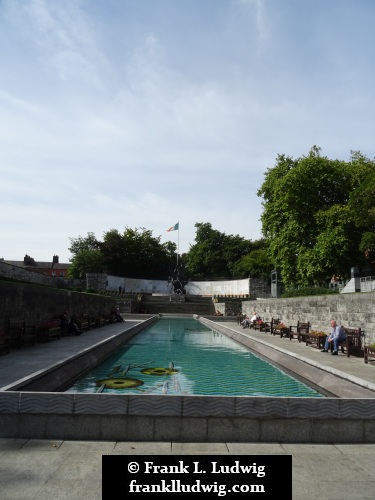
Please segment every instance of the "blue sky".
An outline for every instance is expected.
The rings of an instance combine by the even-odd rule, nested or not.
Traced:
[[[100,239],[110,229],[146,228],[164,241],[175,241],[183,253],[194,243],[196,222],[210,222],[214,229],[254,240],[261,237],[261,199],[256,195],[268,168],[273,168],[278,153],[298,157],[307,154],[313,145],[321,146],[323,155],[348,161],[351,150],[359,150],[371,159],[375,156],[374,130],[375,104],[374,59],[375,45],[375,1],[365,0],[0,0],[0,223],[1,233],[0,256],[8,260],[22,260],[26,253],[38,261],[51,260],[56,253],[62,262],[68,262],[70,239],[92,232]],[[166,233],[167,229],[179,221],[180,231]]]

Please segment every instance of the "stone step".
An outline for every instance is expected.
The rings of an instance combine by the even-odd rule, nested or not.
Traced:
[[[144,295],[142,298],[142,309],[148,314],[168,313],[171,314],[188,314],[209,315],[213,315],[215,311],[215,307],[211,297],[191,296],[187,296],[185,295],[181,296],[181,303],[178,299],[178,295],[168,296],[154,295],[156,296],[148,295]]]

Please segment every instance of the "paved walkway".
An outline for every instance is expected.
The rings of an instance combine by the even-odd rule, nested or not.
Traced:
[[[265,333],[248,329],[244,329],[240,326],[228,324],[228,326],[248,335],[252,338],[272,346],[278,350],[290,353],[312,365],[316,366],[350,381],[375,391],[375,366],[373,363],[365,364],[364,359],[353,356],[348,357],[340,352],[338,356],[333,356],[329,353],[323,353],[318,349],[307,345],[303,342],[299,343],[297,339],[290,340],[285,337],[274,336],[269,333]]]
[[[0,439],[0,500],[63,499],[102,499],[102,478],[101,471],[103,455],[147,455],[149,460],[151,455],[226,455],[230,456],[257,455],[258,462],[262,455],[293,455],[293,499],[319,498],[324,499],[375,499],[375,445],[356,445],[334,444],[328,445],[263,443],[220,443],[90,442],[14,439]],[[10,354],[0,357],[0,390],[19,379],[52,365],[89,347],[93,344],[118,333],[124,329],[134,325],[138,321],[128,321],[123,324],[111,325],[85,333],[79,337],[69,337],[46,344],[26,346],[19,351],[12,350]],[[241,329],[248,335],[270,344],[276,348],[289,351],[311,363],[317,364],[342,376],[361,383],[368,387],[375,386],[375,367],[364,363],[362,359],[342,355],[332,356],[294,341]],[[229,325],[237,330],[241,328],[234,324]]]

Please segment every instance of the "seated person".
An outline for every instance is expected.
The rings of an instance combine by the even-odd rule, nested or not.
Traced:
[[[223,316],[223,313],[222,313],[218,310],[217,309],[214,315],[217,316]]]
[[[245,315],[245,316],[241,323],[243,329],[244,328],[245,328],[249,326],[250,325],[250,321],[249,317]]]
[[[81,335],[82,332],[78,325],[78,323],[77,319],[75,315],[72,315],[68,325],[69,331],[72,334],[77,335],[75,336]]]
[[[328,352],[329,348],[333,345],[333,350],[332,355],[338,355],[338,349],[339,345],[346,340],[346,335],[345,331],[343,327],[338,325],[335,320],[331,320],[330,323],[332,329],[330,335],[326,339],[325,343],[324,348],[321,352]]]
[[[66,312],[65,310],[62,315],[61,313],[60,320],[61,320],[60,324],[63,335],[70,335],[74,334],[79,336],[82,332],[78,326],[76,316],[74,315],[69,319],[67,310]]]
[[[258,317],[255,311],[254,311],[251,318],[250,318],[246,316],[242,322],[241,324],[243,328],[250,327],[250,325],[254,323],[259,317],[259,315]]]
[[[116,307],[114,314],[115,317],[117,322],[124,322],[124,320],[120,313],[119,307]]]
[[[68,315],[67,311],[64,311],[63,314],[62,313],[60,317],[61,321],[60,324],[63,335],[69,333],[69,322]]]

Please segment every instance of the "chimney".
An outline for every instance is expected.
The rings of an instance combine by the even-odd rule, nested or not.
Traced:
[[[54,264],[58,264],[59,262],[59,257],[58,255],[54,255],[53,258],[53,259],[52,263]]]

